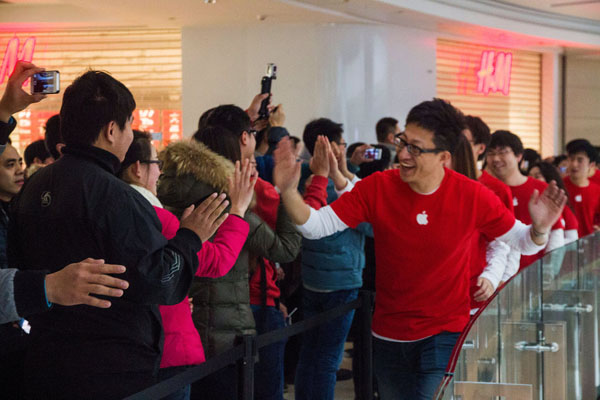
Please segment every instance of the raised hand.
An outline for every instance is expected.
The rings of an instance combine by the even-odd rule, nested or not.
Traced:
[[[46,276],[46,295],[49,302],[66,306],[70,306],[84,304],[101,308],[108,308],[112,305],[110,301],[91,296],[91,294],[101,295],[113,297],[121,297],[123,294],[123,290],[128,288],[128,282],[111,276],[108,274],[119,274],[125,272],[126,268],[120,265],[106,264],[101,260],[88,258],[78,263],[70,264],[61,270]]]
[[[238,215],[243,218],[248,207],[253,197],[254,191],[254,186],[258,177],[257,173],[253,175],[253,169],[249,159],[243,161],[240,170],[240,162],[236,160],[234,175],[229,180],[229,195],[232,205],[230,210],[230,214]]]
[[[541,195],[536,189],[532,195],[528,205],[529,211],[532,221],[532,226],[534,230],[532,237],[539,236],[544,236],[549,233],[552,227],[560,217],[567,200],[567,196],[563,190],[559,189],[555,181],[552,181],[547,187]]]
[[[252,121],[256,121],[259,117],[259,113],[262,101],[271,95],[268,93],[264,94],[257,94],[253,99],[246,112]]]
[[[275,185],[280,191],[282,193],[290,191],[296,191],[299,183],[301,171],[301,164],[297,159],[293,150],[291,140],[287,137],[285,137],[279,141],[277,148],[273,153],[275,164],[273,171],[273,178]]]
[[[363,145],[356,147],[353,152],[350,158],[350,162],[355,165],[359,165],[365,162],[371,162],[374,160],[370,159],[364,157],[366,149],[373,147],[368,144],[363,144]]]
[[[331,151],[329,142],[326,137],[322,136],[318,136],[317,141],[314,148],[313,155],[310,161],[310,168],[314,175],[319,175],[325,177],[329,176],[331,168],[330,159],[329,155]]]
[[[286,117],[282,104],[279,104],[279,105],[275,107],[271,113],[269,115],[269,124],[273,127],[282,127],[284,126]]]
[[[43,71],[45,69],[37,67],[33,64],[19,60],[16,65],[14,70],[8,81],[5,91],[0,101],[0,121],[8,122],[11,115],[24,109],[31,104],[38,102],[47,96],[43,94],[28,94],[22,87],[24,82],[35,74]]]
[[[223,213],[229,203],[226,199],[226,195],[224,193],[218,196],[214,193],[206,199],[196,208],[193,204],[185,210],[182,216],[180,227],[189,229],[196,233],[202,242],[204,242],[214,235],[219,226],[224,222],[229,213]]]

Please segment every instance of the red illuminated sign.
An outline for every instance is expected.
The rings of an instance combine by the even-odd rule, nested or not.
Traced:
[[[22,46],[20,46],[20,41],[16,36],[8,42],[0,71],[0,84],[2,84],[12,73],[18,60],[21,61],[32,62],[36,41],[36,37],[30,37],[26,39]]]
[[[136,109],[133,113],[134,119],[132,125],[133,129],[137,129],[146,132],[160,132],[160,111],[152,109]]]
[[[163,140],[165,144],[167,144],[173,141],[180,140],[182,137],[182,115],[181,111],[177,110],[163,110]]]
[[[491,92],[500,92],[505,95],[509,95],[511,73],[512,61],[512,53],[497,52],[489,50],[482,52],[481,57],[480,67],[477,73],[478,82],[476,91],[487,95]]]

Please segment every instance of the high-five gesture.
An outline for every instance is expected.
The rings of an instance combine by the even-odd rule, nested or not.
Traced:
[[[301,164],[297,159],[293,150],[291,141],[288,137],[284,137],[278,144],[277,149],[273,152],[275,163],[273,174],[274,185],[283,193],[289,191],[296,191],[299,183],[301,171]]]
[[[240,162],[236,160],[234,175],[229,180],[229,195],[232,205],[230,211],[231,214],[237,215],[243,218],[246,211],[253,197],[254,191],[254,186],[257,180],[258,176],[255,172],[253,175],[253,168],[248,159],[243,161],[240,170]]]
[[[330,168],[329,154],[331,150],[330,148],[330,144],[326,137],[322,136],[318,136],[317,141],[314,148],[313,155],[310,161],[310,168],[313,174],[322,176],[327,178],[330,173]]]
[[[567,197],[563,190],[559,189],[555,181],[552,181],[547,187],[541,195],[535,190],[528,204],[529,211],[532,221],[532,239],[538,244],[542,244],[546,241],[546,237],[552,227],[560,217],[567,200]]]

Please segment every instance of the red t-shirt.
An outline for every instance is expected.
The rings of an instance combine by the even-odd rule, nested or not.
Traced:
[[[596,170],[593,176],[588,178],[590,179],[589,180],[599,185],[600,185],[600,169],[597,169]],[[598,168],[598,166],[596,167]]]
[[[377,273],[376,280],[377,299],[372,327],[374,334],[394,340],[416,340],[445,331],[456,332],[462,331],[469,319],[469,286],[471,238],[480,231],[490,239],[503,235],[514,225],[515,219],[495,195],[481,184],[453,171],[445,169],[445,176],[439,188],[433,194],[423,195],[415,192],[401,179],[397,170],[390,170],[373,174],[357,183],[353,190],[343,195],[330,205],[334,212],[346,224],[354,228],[361,222],[371,222],[374,232]]]
[[[482,171],[482,175],[478,179],[480,183],[484,185],[494,192],[500,199],[505,206],[514,214],[514,208],[512,196],[512,193],[509,186],[505,184],[485,171]]]
[[[531,196],[536,188],[540,194],[546,189],[547,183],[538,180],[531,177],[527,177],[527,181],[523,184],[518,186],[509,186],[511,190],[513,197],[514,214],[517,219],[526,225],[530,225],[532,222],[529,212],[528,206]],[[544,250],[542,250],[534,255],[521,255],[519,271],[530,265],[544,256]],[[564,229],[564,227],[560,219],[559,219],[552,228],[553,230],[558,229]]]
[[[478,308],[484,303],[473,300],[473,294],[478,290],[477,281],[487,264],[487,248],[489,241],[481,233],[474,241],[471,265],[470,290],[471,300],[471,309]],[[514,214],[514,208],[510,188],[505,184],[485,171],[482,171],[482,175],[479,177],[478,181],[496,194],[509,211]]]
[[[600,218],[600,185],[594,183],[590,181],[589,185],[585,187],[579,187],[572,182],[569,177],[565,177],[564,181],[569,197],[569,201],[575,212],[579,225],[578,233],[580,238],[590,234],[594,232],[593,226]]]
[[[253,211],[274,230],[276,229],[277,214],[280,198],[273,185],[268,182],[258,178],[254,188],[256,197],[256,202]],[[280,289],[276,284],[277,276],[275,264],[264,258],[262,259],[265,264],[266,280],[266,306],[275,306],[275,299],[280,298]],[[262,305],[261,277],[262,277],[260,265],[257,261],[256,269],[249,282],[250,303],[254,305]]]
[[[571,210],[570,206],[565,206],[563,211],[562,218],[562,222],[564,226],[565,231],[574,230],[580,231],[579,230],[579,224],[577,219],[575,215]]]

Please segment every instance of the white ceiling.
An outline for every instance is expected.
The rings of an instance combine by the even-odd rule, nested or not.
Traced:
[[[339,24],[348,23],[378,23],[402,25],[441,32],[447,36],[475,40],[492,44],[498,42],[512,47],[537,48],[578,47],[577,43],[564,42],[556,39],[544,39],[542,35],[520,34],[501,29],[495,29],[427,13],[416,11],[417,7],[410,7],[415,2],[427,2],[424,0],[216,0],[216,4],[207,4],[203,0],[0,0],[0,30],[10,30],[91,28],[120,26],[137,27],[182,27],[194,25],[208,26],[223,25],[247,25],[293,23]],[[552,4],[583,0],[427,0],[435,7],[451,4],[462,5],[470,3],[493,7],[518,9],[524,7],[562,15],[572,20],[577,20],[581,17],[600,21],[600,2],[587,5],[559,7],[552,7]]]

